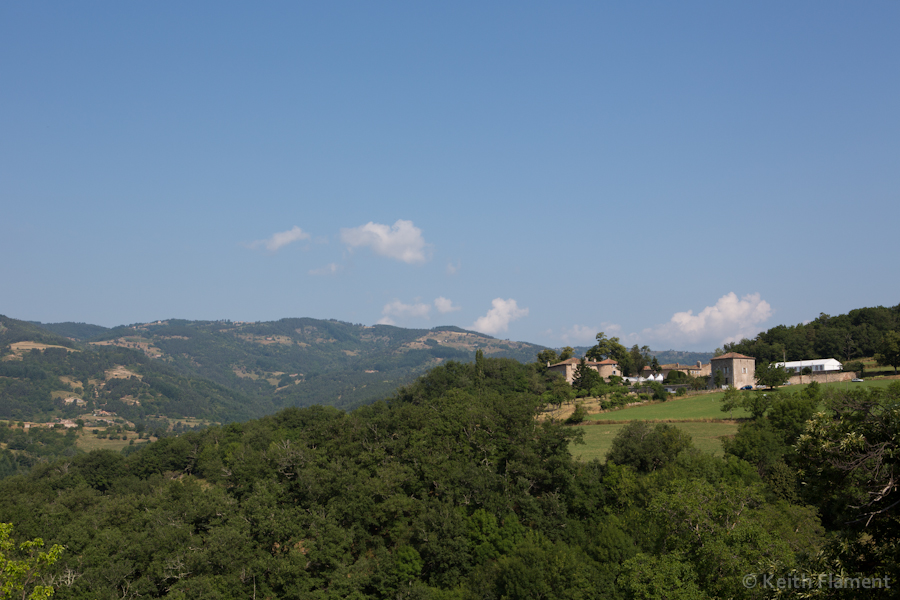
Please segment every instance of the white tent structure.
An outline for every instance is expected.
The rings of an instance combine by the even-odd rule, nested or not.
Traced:
[[[656,374],[645,378],[641,376],[635,377],[624,377],[623,380],[632,383],[658,382],[663,382],[664,378],[662,374]]]
[[[776,364],[776,366],[783,367],[796,373],[800,373],[803,369],[808,368],[814,373],[821,372],[840,372],[843,367],[842,363],[832,358],[828,359],[822,359],[782,362]]]

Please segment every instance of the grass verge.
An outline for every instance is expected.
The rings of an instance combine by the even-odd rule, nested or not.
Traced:
[[[603,462],[615,436],[627,424],[622,422],[591,426],[580,426],[579,428],[583,433],[584,444],[574,445],[569,448],[572,454],[577,460],[588,461],[596,458]],[[716,456],[723,456],[723,451],[720,438],[736,435],[738,424],[731,422],[675,422],[674,425],[691,435],[695,447],[704,452],[708,452]]]

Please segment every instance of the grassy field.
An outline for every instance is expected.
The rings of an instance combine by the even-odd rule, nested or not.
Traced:
[[[735,419],[749,418],[750,414],[742,410],[735,410],[732,414],[724,413],[720,410],[723,392],[713,392],[679,398],[673,398],[664,403],[651,403],[589,415],[586,420],[616,421],[651,420]],[[821,389],[857,389],[864,386],[885,387],[898,379],[878,378],[880,379],[868,379],[863,383],[843,382],[823,384]],[[796,393],[806,388],[808,384],[781,387],[780,391],[787,393]]]
[[[725,420],[749,418],[749,414],[742,409],[736,410],[731,414],[723,413],[720,409],[723,392],[714,392],[679,398],[674,398],[664,403],[653,403],[589,415],[585,421],[601,422],[578,427],[584,434],[584,445],[573,445],[570,449],[574,457],[586,461],[596,458],[604,461],[613,439],[626,423],[633,420],[667,421],[692,435],[695,447],[719,456],[723,454],[720,438],[735,435],[739,424],[732,422],[713,422]],[[825,389],[858,389],[862,387],[886,387],[898,379],[879,379],[865,380],[864,383],[843,382],[821,385]],[[806,388],[807,384],[781,387],[781,392],[796,393]]]
[[[106,439],[100,439],[95,435],[87,433],[79,436],[76,442],[76,446],[83,451],[88,452],[95,450],[111,450],[117,452],[121,451],[124,447],[128,446],[131,439],[137,443],[136,435],[129,435],[127,440],[118,439],[114,440]]]
[[[603,462],[615,436],[626,424],[603,424],[578,427],[584,434],[584,445],[570,445],[571,454],[577,459],[587,461],[597,458]],[[738,424],[734,423],[719,423],[687,422],[673,424],[691,435],[693,439],[694,446],[705,452],[718,456],[723,454],[721,443],[719,438],[725,436],[733,436],[737,431]]]
[[[748,418],[749,414],[742,410],[736,410],[730,415],[720,410],[723,393],[719,392],[711,393],[672,399],[668,401],[642,405],[590,415],[586,419],[591,420],[610,420],[619,421],[642,420],[674,420]]]

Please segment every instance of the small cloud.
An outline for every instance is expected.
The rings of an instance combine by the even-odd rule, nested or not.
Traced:
[[[378,255],[398,260],[410,264],[427,262],[426,251],[429,247],[425,242],[420,229],[414,226],[413,221],[399,220],[391,227],[371,222],[356,228],[342,228],[340,233],[341,239],[350,249],[368,246]]]
[[[453,263],[448,263],[446,267],[446,273],[449,275],[454,275],[460,270],[461,266],[461,262],[458,260],[455,266]]]
[[[331,275],[337,273],[341,267],[335,263],[329,263],[329,264],[317,269],[313,269],[309,271],[309,275]]]
[[[608,337],[615,337],[620,335],[621,329],[619,325],[607,322],[603,322],[598,326],[592,326],[574,325],[557,336],[565,344],[578,346],[589,345],[593,346],[596,341],[596,337],[597,333],[602,332],[606,333]],[[549,333],[552,335],[552,329]]]
[[[591,345],[595,340],[597,332],[601,330],[594,327],[578,325],[573,325],[572,327],[564,331],[559,337],[561,341],[567,344],[580,345]]]
[[[385,305],[382,311],[382,318],[376,323],[380,324],[397,325],[395,318],[402,320],[413,318],[428,318],[430,314],[431,305],[419,302],[412,304],[406,304],[398,300],[394,301]]]
[[[762,300],[759,293],[745,295],[740,299],[732,292],[721,297],[714,306],[708,306],[695,315],[691,310],[675,313],[669,322],[654,328],[645,329],[639,337],[648,338],[667,343],[680,344],[688,343],[693,344],[705,343],[713,346],[755,336],[762,329],[761,324],[768,320],[773,312],[768,302]]]
[[[304,232],[301,228],[294,226],[291,230],[275,233],[269,239],[253,241],[249,245],[250,248],[256,248],[263,247],[270,252],[274,252],[284,246],[297,241],[310,239],[310,234]]]
[[[518,308],[516,300],[512,299],[505,300],[501,298],[497,298],[492,301],[492,307],[485,316],[478,318],[470,328],[474,330],[489,334],[493,334],[508,330],[509,323],[513,321],[528,315],[529,308]]]
[[[452,301],[443,297],[439,297],[434,300],[434,304],[438,311],[442,314],[461,310],[462,307],[453,305]]]

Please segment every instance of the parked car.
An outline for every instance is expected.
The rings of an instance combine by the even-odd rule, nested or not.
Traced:
[[[754,386],[750,385],[746,385],[740,388],[742,390],[752,390]]]
[[[850,381],[854,382],[864,382],[864,379],[860,378],[855,378]]]

